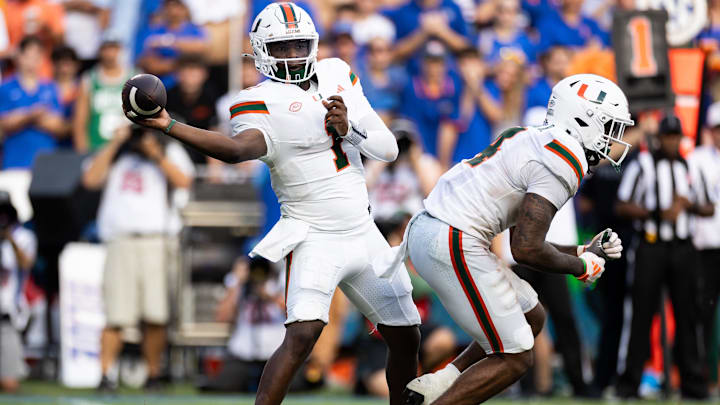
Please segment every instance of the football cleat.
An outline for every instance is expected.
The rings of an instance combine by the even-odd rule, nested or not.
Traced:
[[[454,382],[459,377],[460,373],[452,364],[434,373],[426,374],[418,377],[407,384],[404,394],[406,405],[429,405],[444,393]]]

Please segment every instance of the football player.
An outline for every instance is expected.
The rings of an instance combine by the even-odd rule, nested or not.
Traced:
[[[256,69],[269,79],[238,94],[230,108],[232,137],[175,122],[164,109],[158,117],[139,121],[143,125],[158,129],[212,157],[231,163],[259,158],[269,166],[273,188],[281,204],[282,218],[252,252],[275,262],[285,259],[287,326],[284,341],[266,364],[257,394],[255,404],[280,404],[295,373],[307,358],[328,319],[329,304],[338,285],[352,303],[376,326],[389,347],[387,376],[392,404],[401,404],[404,386],[416,376],[420,317],[412,300],[410,279],[405,270],[391,282],[378,278],[370,263],[371,255],[389,247],[371,219],[361,155],[386,162],[394,160],[399,152],[395,138],[368,103],[357,77],[346,63],[338,59],[317,60],[318,34],[308,13],[293,3],[271,3],[255,19],[249,33]]]
[[[384,271],[382,276],[394,277],[393,271],[402,269],[401,262],[408,255],[421,276],[431,285],[453,318],[475,341],[445,369],[419,377],[408,384],[406,403],[444,405],[477,404],[490,398],[520,378],[532,364],[534,339],[544,324],[544,312],[533,289],[501,263],[489,249],[492,239],[505,229],[510,229],[511,251],[516,261],[544,272],[570,274],[587,283],[592,283],[603,274],[605,260],[619,258],[622,250],[621,240],[609,228],[595,236],[588,246],[559,246],[544,241],[554,215],[577,191],[588,168],[605,158],[618,168],[630,145],[622,141],[625,126],[632,125],[626,97],[617,85],[600,76],[583,74],[566,77],[553,88],[544,125],[540,127],[512,128],[507,130],[491,145],[473,158],[460,162],[442,176],[424,203],[426,211],[415,216],[408,226],[403,244],[378,260],[377,270]],[[611,158],[611,147],[616,144],[623,151],[617,159]]]

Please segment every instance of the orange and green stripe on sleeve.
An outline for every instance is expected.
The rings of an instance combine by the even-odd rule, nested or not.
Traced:
[[[267,107],[263,101],[250,101],[236,104],[230,107],[231,119],[239,115],[252,113],[265,114],[269,114]]]
[[[355,75],[351,70],[349,75],[350,79],[350,80],[353,86],[357,83],[358,79],[357,75]]]
[[[577,183],[578,187],[579,187],[584,175],[583,169],[579,159],[577,157],[571,150],[556,140],[553,141],[545,145],[545,148],[558,156],[568,164],[574,172],[577,178]]]

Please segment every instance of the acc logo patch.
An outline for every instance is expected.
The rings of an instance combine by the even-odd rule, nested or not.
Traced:
[[[297,101],[290,104],[289,109],[289,111],[294,112],[299,112],[302,107],[302,103]]]

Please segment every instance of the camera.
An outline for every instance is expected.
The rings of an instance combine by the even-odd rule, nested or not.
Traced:
[[[397,119],[391,122],[390,129],[396,139],[398,145],[399,155],[401,155],[408,152],[412,145],[418,142],[419,135],[415,124],[408,120],[404,119]]]

